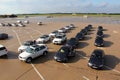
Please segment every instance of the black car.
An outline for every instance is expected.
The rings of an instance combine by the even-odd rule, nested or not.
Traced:
[[[71,46],[69,47],[75,48],[79,45],[79,41],[75,38],[69,38],[71,39],[67,41],[69,42],[66,43],[66,46]]]
[[[83,35],[86,35],[88,31],[87,29],[81,29],[80,33],[83,33]]]
[[[68,46],[62,46],[55,55],[54,58],[56,61],[61,62],[67,62],[68,60],[68,58],[76,56],[75,55],[75,50],[72,48]]]
[[[102,26],[98,26],[98,31],[103,31],[103,27]]]
[[[104,41],[102,37],[96,37],[94,45],[100,47],[104,46]]]
[[[103,51],[104,50],[96,49],[92,52],[92,53],[88,62],[88,66],[95,69],[102,69],[104,65],[104,59],[105,55]]]
[[[4,33],[0,33],[0,39],[3,40],[8,38],[8,34]]]
[[[76,39],[81,40],[85,37],[84,36],[82,33],[77,33],[77,35],[75,37]]]
[[[104,36],[103,31],[98,31],[97,34],[98,37],[103,37]]]
[[[89,29],[92,29],[92,25],[90,24],[88,25]]]

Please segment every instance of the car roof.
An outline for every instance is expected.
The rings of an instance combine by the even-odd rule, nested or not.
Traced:
[[[92,54],[93,55],[103,55],[103,50],[99,49],[95,49]]]

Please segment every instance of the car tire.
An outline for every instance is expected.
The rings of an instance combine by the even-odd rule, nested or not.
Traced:
[[[45,57],[47,55],[47,51],[46,50],[43,54]]]
[[[27,57],[26,63],[30,63],[32,60],[32,58],[30,56],[28,59]]]

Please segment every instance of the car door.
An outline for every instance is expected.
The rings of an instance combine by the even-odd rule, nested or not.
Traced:
[[[38,51],[39,57],[41,54],[42,56],[45,50],[45,46],[40,46],[39,49],[39,53]]]
[[[34,52],[34,58],[39,56],[39,48],[36,48]]]

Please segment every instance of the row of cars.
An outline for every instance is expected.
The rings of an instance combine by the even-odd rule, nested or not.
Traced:
[[[95,69],[103,69],[104,65],[105,60],[104,62],[105,55],[104,51],[100,49],[95,49],[92,53],[88,62],[88,66]],[[104,42],[103,38],[104,36],[103,31],[103,27],[102,26],[98,26],[98,28],[95,41],[94,45],[98,47],[100,47],[104,46]]]
[[[61,47],[56,53],[54,57],[55,60],[59,62],[66,62],[70,59],[68,58],[75,57],[76,51],[74,50],[78,47],[79,43],[79,39],[80,40],[84,39],[84,37],[88,32],[89,31],[92,29],[92,25],[89,25],[87,26],[78,33],[77,33],[75,37],[70,38],[66,43],[66,44]]]
[[[32,59],[33,59],[41,55],[46,55],[48,52],[48,48],[46,44],[44,44],[50,40],[54,40],[52,42],[55,44],[62,44],[63,40],[64,37],[64,40],[67,39],[65,34],[68,30],[64,28],[65,29],[60,30],[63,31],[61,30],[66,30],[66,32],[60,32],[59,30],[55,31],[54,31],[48,35],[43,35],[36,40],[32,41],[27,41],[22,44],[24,45],[21,45],[18,49],[18,50],[20,53],[18,57],[19,59],[28,63],[32,61]],[[76,28],[74,26],[70,25],[69,30],[71,30],[72,28]]]
[[[27,20],[23,21],[23,22],[19,20],[15,23],[0,23],[0,26],[11,26],[16,27],[20,26],[21,27],[25,27],[25,24],[29,24],[29,21]]]

